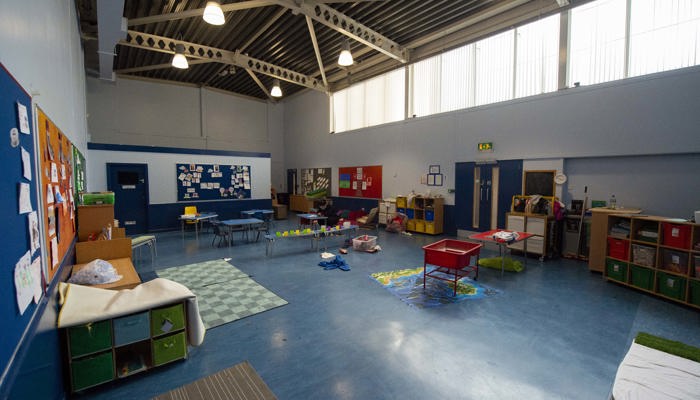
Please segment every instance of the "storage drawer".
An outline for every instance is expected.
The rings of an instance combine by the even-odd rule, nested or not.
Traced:
[[[689,301],[690,303],[695,305],[700,306],[700,281],[695,280],[691,280],[690,282],[689,289],[690,290],[689,297]]]
[[[611,237],[608,237],[608,256],[622,260],[629,260],[629,242],[628,240]]]
[[[415,213],[414,209],[406,209],[406,215],[407,215],[409,219],[411,219],[415,218]]]
[[[155,367],[178,359],[186,358],[186,352],[185,331],[172,335],[163,337],[153,340],[153,358]]]
[[[527,232],[535,234],[545,236],[546,219],[538,218],[528,217],[527,222]]]
[[[381,213],[387,213],[388,211],[388,203],[382,202],[380,202],[378,212]]]
[[[630,265],[631,284],[636,287],[648,290],[653,290],[654,276],[654,271],[651,269],[638,266],[634,265]]]
[[[662,268],[666,270],[678,273],[687,274],[688,270],[688,253],[667,249],[662,249],[662,256],[663,257],[662,264]]]
[[[433,222],[426,222],[425,225],[425,233],[430,234],[436,234],[435,223]]]
[[[414,220],[408,220],[406,229],[410,231],[415,231],[416,221]]]
[[[404,197],[398,197],[396,200],[396,207],[401,208],[406,208],[407,206],[407,199]]]
[[[521,231],[521,232],[525,231],[525,217],[523,216],[514,216],[511,215],[507,216],[507,221],[506,226],[508,230],[510,230]]]
[[[67,329],[69,341],[70,356],[73,358],[84,355],[112,348],[111,320],[101,321],[73,327]]]
[[[185,323],[183,304],[179,303],[171,306],[151,310],[151,331],[153,336],[164,334],[184,328],[184,321]]]
[[[640,245],[632,244],[632,262],[635,264],[648,267],[654,267],[656,258],[656,248]]]
[[[434,211],[432,210],[426,210],[425,213],[425,220],[430,221],[434,221],[435,217],[434,215]]]
[[[676,224],[670,223],[663,223],[663,245],[686,249],[690,248],[691,225]]]
[[[421,233],[425,233],[425,222],[421,220],[417,220],[415,223],[415,231]]]
[[[389,214],[380,212],[378,215],[378,223],[381,224],[386,224],[389,216]]]
[[[627,282],[627,275],[628,263],[608,258],[606,261],[606,267],[607,277],[615,280],[621,282]]]
[[[657,286],[658,292],[668,297],[680,300],[685,300],[686,279],[678,276],[669,274],[662,272],[657,272]]]
[[[120,346],[136,342],[142,340],[148,339],[150,336],[149,312],[147,311],[142,313],[131,315],[124,317],[113,319],[114,341],[114,346]]]
[[[73,391],[79,391],[114,379],[114,365],[112,351],[100,354],[74,361],[71,364],[71,382]]]
[[[539,236],[532,236],[523,242],[527,242],[524,244],[528,253],[537,254],[541,255],[545,254],[544,244],[545,244],[544,238]]]

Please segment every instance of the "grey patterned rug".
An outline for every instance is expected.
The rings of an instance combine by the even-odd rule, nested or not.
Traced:
[[[246,274],[224,260],[221,259],[175,267],[155,271],[159,277],[169,279],[182,284],[190,289],[197,297],[201,317],[206,328],[208,329],[281,306],[288,304],[285,300],[279,297],[253,280]]]

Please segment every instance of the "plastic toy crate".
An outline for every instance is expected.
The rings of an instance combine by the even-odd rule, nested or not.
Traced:
[[[628,260],[629,256],[629,242],[628,240],[610,237],[608,239],[608,256],[622,260]]]
[[[627,275],[628,263],[622,262],[608,258],[606,262],[606,267],[607,277],[614,280],[622,282],[628,282]]]
[[[662,268],[666,270],[678,273],[687,274],[688,270],[688,254],[683,252],[676,251],[668,249],[662,249],[663,259]]]
[[[690,249],[690,240],[691,226],[689,225],[667,223],[663,223],[663,244],[667,246],[686,249]]]
[[[360,251],[368,251],[372,249],[376,246],[377,238],[376,236],[363,235],[352,239],[353,245],[353,249]]]
[[[678,276],[669,274],[662,272],[657,272],[657,282],[658,292],[668,297],[680,300],[685,300],[686,279]]]
[[[648,290],[653,290],[653,283],[654,271],[648,268],[641,267],[634,265],[630,266],[631,284],[636,287]]]
[[[83,205],[93,205],[110,204],[114,204],[115,198],[113,192],[91,192],[89,193],[82,193],[82,199]]]
[[[652,247],[640,245],[632,244],[632,262],[635,264],[644,266],[649,267],[655,267],[656,249]]]
[[[690,288],[689,301],[690,303],[695,305],[700,306],[700,281],[692,280],[690,281],[689,290]]]

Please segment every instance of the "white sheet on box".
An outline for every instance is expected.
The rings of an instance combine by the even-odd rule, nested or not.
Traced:
[[[613,388],[613,399],[618,400],[638,400],[691,399],[696,400],[700,399],[700,363],[644,346],[633,342],[627,354],[618,368]]]
[[[206,329],[200,317],[196,295],[182,284],[163,278],[158,278],[139,285],[132,289],[116,290],[103,289],[61,282],[59,288],[61,310],[58,317],[57,326],[63,328],[117,317],[173,303],[179,300],[186,300],[188,341],[193,346],[199,346],[203,341]]]

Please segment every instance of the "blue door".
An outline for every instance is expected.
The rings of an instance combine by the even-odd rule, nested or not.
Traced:
[[[108,190],[115,192],[115,218],[119,220],[121,226],[126,228],[126,235],[132,235],[147,232],[148,228],[148,187],[147,164],[107,163],[107,180]]]

